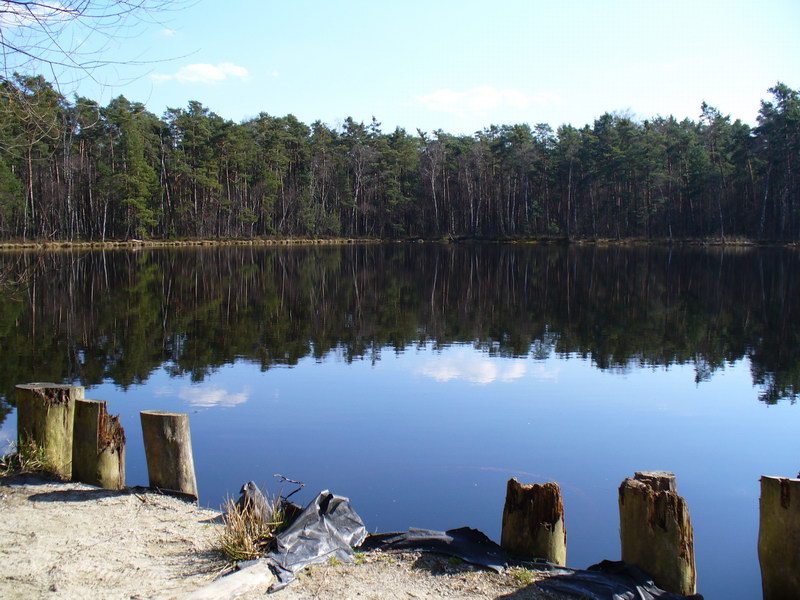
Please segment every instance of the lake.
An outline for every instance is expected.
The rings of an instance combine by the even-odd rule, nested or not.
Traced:
[[[120,414],[128,436],[128,485],[147,485],[138,411],[156,409],[189,412],[201,503],[215,507],[250,478],[273,492],[295,489],[272,478],[278,473],[307,484],[294,498],[304,504],[323,488],[349,497],[371,531],[472,526],[498,541],[506,482],[512,476],[525,483],[559,482],[564,497],[570,567],[619,558],[617,488],[634,470],[673,470],[694,522],[699,591],[709,599],[752,599],[762,592],[756,551],[760,475],[795,476],[800,468],[799,406],[800,378],[800,251],[772,248],[699,248],[444,244],[427,243],[281,247],[256,246],[0,254],[0,270],[26,275],[26,285],[0,302],[0,443],[15,439],[14,384],[32,381],[64,381],[85,384],[88,397],[108,400],[110,413]]]

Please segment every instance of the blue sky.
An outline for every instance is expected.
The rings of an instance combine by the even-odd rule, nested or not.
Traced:
[[[640,118],[669,114],[697,119],[703,100],[736,118],[755,124],[760,99],[768,97],[767,89],[780,80],[794,88],[800,88],[800,3],[796,0],[660,0],[474,1],[470,0],[338,1],[230,1],[223,3],[201,0],[158,16],[158,22],[138,28],[135,34],[108,44],[105,58],[156,62],[97,71],[104,88],[87,79],[79,80],[77,92],[105,103],[120,94],[143,103],[160,116],[166,107],[185,107],[189,100],[198,100],[221,116],[238,121],[265,112],[274,115],[293,114],[308,124],[317,119],[335,126],[348,116],[367,121],[374,115],[386,131],[400,125],[410,131],[442,129],[452,133],[471,133],[489,125],[521,122],[584,125],[606,111],[628,112]]]

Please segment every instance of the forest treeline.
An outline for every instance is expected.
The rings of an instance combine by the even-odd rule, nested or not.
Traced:
[[[141,104],[119,96],[104,107],[87,98],[66,99],[43,77],[18,76],[0,80],[0,237],[7,239],[99,240],[129,238],[305,236],[436,237],[474,237],[555,236],[567,238],[744,238],[787,241],[800,240],[800,92],[780,83],[770,89],[771,100],[763,102],[754,128],[703,103],[698,121],[661,116],[642,121],[607,113],[585,127],[516,124],[489,127],[472,135],[452,135],[442,131],[409,133],[400,127],[386,134],[375,120],[367,124],[348,118],[336,128],[317,121],[308,126],[291,115],[276,117],[263,113],[239,123],[224,119],[196,101],[158,117]]]

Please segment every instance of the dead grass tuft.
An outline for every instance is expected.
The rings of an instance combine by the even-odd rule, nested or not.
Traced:
[[[224,525],[219,535],[216,546],[226,559],[235,562],[255,559],[267,553],[274,537],[288,525],[285,521],[286,516],[279,498],[269,501],[265,520],[253,510],[241,510],[232,498],[228,498],[223,505],[224,514]]]
[[[53,466],[47,458],[44,448],[40,446],[33,440],[29,440],[19,449],[12,448],[10,452],[0,457],[0,475],[5,477],[15,475],[48,472],[54,472]]]

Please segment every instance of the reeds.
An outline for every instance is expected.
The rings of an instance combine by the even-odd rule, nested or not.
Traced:
[[[216,544],[219,551],[229,560],[235,562],[255,559],[267,553],[274,537],[288,525],[285,521],[286,516],[279,497],[267,502],[267,509],[263,515],[254,510],[242,509],[229,497],[223,505],[224,515],[224,525],[220,533]]]

